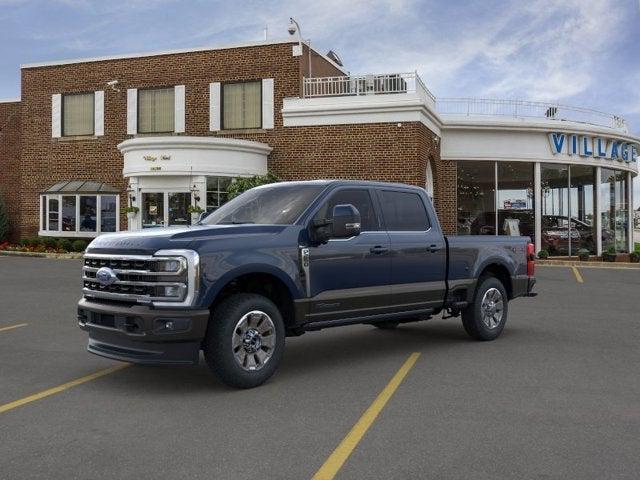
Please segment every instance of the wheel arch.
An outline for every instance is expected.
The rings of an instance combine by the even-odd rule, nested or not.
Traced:
[[[477,277],[476,290],[483,279],[487,277],[493,277],[498,279],[503,285],[507,293],[508,299],[513,299],[513,288],[511,274],[508,268],[503,263],[497,262],[490,262],[482,267]]]

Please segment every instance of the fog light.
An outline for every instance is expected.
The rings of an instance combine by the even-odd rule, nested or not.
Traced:
[[[165,286],[164,289],[164,296],[167,297],[179,297],[181,292],[181,290],[179,286]]]

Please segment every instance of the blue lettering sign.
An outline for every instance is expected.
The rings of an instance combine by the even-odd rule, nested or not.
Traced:
[[[580,148],[580,155],[583,156],[593,156],[593,146],[591,137],[586,136],[582,136],[584,137],[581,137]]]
[[[630,146],[626,143],[622,143],[620,148],[620,152],[621,160],[627,162],[629,161],[629,155],[628,146]]]
[[[631,148],[631,160],[632,162],[636,162],[638,159],[638,150],[637,145],[632,145]]]
[[[578,136],[576,135],[571,135],[571,142],[569,148],[569,154],[572,155],[578,155],[579,151],[578,146]]]
[[[565,138],[565,134],[555,133],[550,133],[549,137],[551,141],[552,149],[553,154],[558,154],[562,152],[564,144]]]
[[[618,159],[619,155],[618,151],[619,147],[619,142],[615,141],[612,141],[610,158],[613,160],[614,160]]]
[[[601,138],[597,138],[596,142],[597,146],[595,154],[596,157],[606,157],[607,152],[606,145],[607,147],[607,142],[605,139]]]

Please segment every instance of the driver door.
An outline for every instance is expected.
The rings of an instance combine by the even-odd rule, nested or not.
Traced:
[[[310,248],[310,306],[308,320],[312,322],[319,321],[326,321],[384,313],[391,303],[391,261],[389,236],[382,226],[372,192],[367,188],[348,187],[335,190],[314,215],[313,221],[328,218],[336,205],[351,204],[358,210],[361,216],[361,231],[359,235],[344,239],[331,239],[325,244]]]

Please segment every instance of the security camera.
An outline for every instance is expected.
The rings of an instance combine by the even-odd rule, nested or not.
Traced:
[[[297,30],[296,26],[292,23],[288,25],[288,33],[293,36],[296,32]]]

